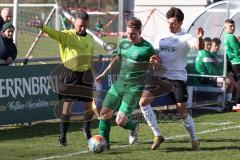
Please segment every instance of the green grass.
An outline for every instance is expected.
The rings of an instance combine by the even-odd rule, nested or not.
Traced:
[[[32,55],[34,57],[52,57],[59,56],[59,43],[56,41],[48,37],[44,36],[40,38],[37,44],[33,50]],[[38,31],[36,30],[34,34],[34,31],[30,32],[18,32],[18,39],[17,44],[18,54],[17,58],[24,58],[36,37]],[[100,45],[95,42],[94,54],[105,54],[107,53]],[[101,39],[107,42],[113,42],[117,44],[117,37],[101,37]]]
[[[149,141],[151,141],[153,136],[148,126],[144,123],[140,123],[139,138],[139,144],[128,146],[128,131],[113,125],[111,133],[112,149],[99,154],[88,152],[87,142],[80,131],[79,133],[80,124],[76,122],[73,122],[68,133],[68,147],[57,147],[57,140],[59,133],[59,128],[57,123],[44,123],[31,126],[8,128],[10,129],[0,129],[0,150],[1,160],[13,160],[17,159],[22,160],[33,159],[37,159],[45,157],[57,156],[61,156],[73,153],[77,154],[66,157],[54,158],[63,160],[82,159],[86,160],[89,159],[93,160],[102,159],[108,160],[113,159],[127,159],[131,160],[140,159],[156,159],[167,160],[184,159],[192,160],[199,159],[210,160],[239,159],[240,155],[240,139],[239,135],[240,129],[239,113],[223,113],[219,114],[214,114],[202,115],[194,118],[198,135],[201,140],[201,151],[196,152],[192,151],[188,136],[180,120],[160,121],[159,125],[161,128],[162,134],[165,136],[166,140],[159,149],[153,151],[149,149],[150,145]],[[93,134],[98,134],[97,123],[96,120],[93,126]],[[204,133],[202,132],[207,130],[210,132]],[[175,138],[180,135],[184,135],[181,137]],[[86,154],[81,152],[86,151]]]

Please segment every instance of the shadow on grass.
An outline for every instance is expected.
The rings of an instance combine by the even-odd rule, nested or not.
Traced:
[[[10,140],[23,139],[37,137],[41,137],[45,136],[50,135],[60,134],[59,127],[59,123],[57,122],[52,122],[48,123],[44,122],[42,123],[36,124],[29,126],[18,126],[14,128],[4,129],[0,130],[0,141],[3,140]],[[81,131],[81,127],[83,126],[83,122],[79,122],[73,121],[74,122],[70,122],[68,133],[70,132]],[[91,124],[91,128],[98,128],[98,120],[93,120]]]
[[[30,138],[47,136],[52,135],[60,135],[59,124],[59,122],[42,122],[44,123],[40,123],[28,126],[17,126],[13,128],[1,129],[0,132],[0,141],[3,140],[10,140],[23,139]],[[83,126],[83,121],[72,121],[69,126],[68,133],[73,132],[79,131],[79,134],[83,134],[81,130],[81,129]],[[99,121],[96,119],[91,122],[91,129],[97,129],[99,124]],[[115,124],[113,119],[112,121],[112,126],[116,126],[116,122]]]
[[[234,143],[240,142],[240,139],[235,139],[231,138],[229,139],[202,139],[200,140],[201,144],[201,151],[207,151],[224,150],[239,150],[240,148],[240,146],[226,146],[224,143],[222,146],[216,147],[204,147],[203,142],[209,143],[222,142],[222,143],[227,142],[236,142]],[[191,147],[191,144],[189,140],[166,140],[162,145],[161,143],[160,149],[163,144],[164,146],[164,143],[169,144],[174,143],[172,144],[176,144],[176,147],[167,147],[163,149],[167,151],[165,152],[176,152],[189,151],[193,151]],[[154,142],[150,141],[148,142],[144,142],[140,144],[151,144]],[[189,144],[189,147],[181,147],[181,144]]]

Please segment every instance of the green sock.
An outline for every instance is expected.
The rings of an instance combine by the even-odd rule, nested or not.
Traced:
[[[132,130],[136,128],[137,123],[132,120],[128,120],[128,121],[124,127],[122,128]]]
[[[109,120],[100,119],[99,126],[99,134],[104,137],[105,137],[105,138],[108,144],[109,142],[110,133],[111,127],[111,121]]]

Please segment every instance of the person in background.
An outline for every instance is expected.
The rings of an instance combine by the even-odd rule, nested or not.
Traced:
[[[1,30],[3,25],[5,24],[3,23],[10,22],[11,21],[11,17],[12,13],[10,8],[4,8],[1,10],[0,19],[0,30]]]
[[[102,35],[103,28],[103,24],[102,24],[100,19],[97,19],[97,21],[95,25],[95,28],[98,36],[101,37]]]
[[[10,23],[8,22],[3,25],[3,26],[0,33],[0,65],[2,66],[6,66],[10,64],[16,59],[17,55],[17,49],[14,43],[13,42],[13,36],[15,29],[13,25]]]
[[[221,40],[217,38],[212,39],[208,37],[207,36],[204,40],[205,45],[204,50],[199,51],[199,52],[196,59],[195,67],[197,72],[201,75],[208,75],[219,76],[223,75],[223,63],[219,63],[221,62],[220,59],[217,54],[220,48],[221,42]],[[223,81],[224,79],[220,77],[203,77],[200,79],[200,83],[205,84],[211,84],[216,87],[220,87],[223,85]],[[231,77],[229,72],[227,79],[226,80],[226,92],[227,92],[225,100],[226,100],[226,102],[230,104],[231,103],[233,87],[233,82],[234,80],[232,76]]]
[[[234,74],[232,70],[227,69],[227,75],[226,84],[227,88],[226,89],[226,94],[227,92],[225,99],[226,103],[231,105],[232,101],[232,96],[233,88],[238,86],[237,85],[235,82],[234,75]],[[218,60],[217,63],[220,63],[218,56],[218,55],[220,48],[221,44],[221,40],[218,38],[216,37],[212,39],[212,41],[211,52],[215,55],[217,60]],[[222,69],[223,71],[223,66]],[[223,73],[222,71],[221,74]]]
[[[224,40],[225,51],[227,55],[228,59],[231,63],[230,67],[231,66],[234,73],[236,77],[237,85],[236,103],[236,106],[233,106],[233,108],[240,108],[240,43],[238,39],[234,34],[235,30],[235,24],[234,20],[230,19],[226,19],[224,25],[225,29]]]

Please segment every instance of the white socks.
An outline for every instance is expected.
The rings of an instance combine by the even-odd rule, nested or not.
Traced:
[[[160,130],[158,126],[156,117],[151,106],[152,105],[147,105],[145,106],[140,106],[141,110],[142,113],[149,126],[150,126],[155,136],[160,136],[161,134],[160,135]]]
[[[189,133],[192,140],[193,141],[197,141],[198,139],[195,134],[195,127],[194,122],[191,116],[189,114],[186,118],[186,119],[183,120],[184,125],[186,129]]]

